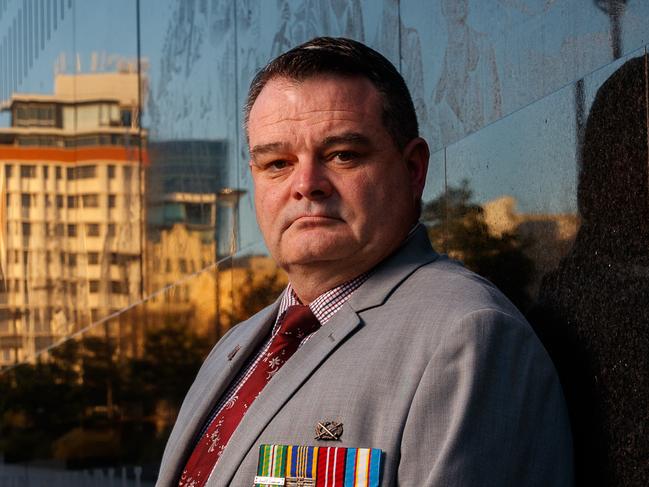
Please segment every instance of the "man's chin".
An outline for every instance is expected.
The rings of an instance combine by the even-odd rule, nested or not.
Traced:
[[[282,253],[280,260],[289,265],[296,265],[305,266],[332,263],[349,259],[349,245],[344,245],[344,243],[330,243],[326,244],[313,238],[310,242],[306,242],[305,245],[298,248],[292,248]]]
[[[333,228],[318,227],[300,230],[294,229],[283,234],[280,246],[279,261],[297,265],[307,265],[319,262],[328,262],[347,259],[353,251],[356,241],[352,234],[341,227]]]

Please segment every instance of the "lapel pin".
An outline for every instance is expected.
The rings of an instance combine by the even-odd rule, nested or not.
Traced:
[[[237,344],[234,349],[233,349],[227,354],[228,361],[232,361],[236,354],[237,354],[241,347]]]
[[[322,421],[318,422],[315,428],[315,438],[313,438],[317,440],[330,441],[339,441],[343,433],[343,423],[332,421]]]

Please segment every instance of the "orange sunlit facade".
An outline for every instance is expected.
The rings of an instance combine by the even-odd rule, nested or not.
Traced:
[[[143,282],[142,258],[144,209],[144,170],[147,160],[146,135],[138,125],[138,73],[120,72],[70,76],[57,75],[53,95],[15,93],[2,109],[10,113],[11,126],[0,130],[0,159],[2,204],[0,232],[2,287],[0,295],[0,367],[28,359],[37,352],[82,329],[89,324],[127,306],[141,297]]]

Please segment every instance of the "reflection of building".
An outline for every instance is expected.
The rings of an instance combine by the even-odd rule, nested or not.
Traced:
[[[4,288],[0,292],[0,366],[24,358],[114,310],[123,308],[140,296],[142,281],[141,255],[143,186],[140,161],[147,155],[140,152],[140,139],[143,135],[138,125],[138,78],[135,72],[57,75],[53,94],[14,94],[3,108],[11,114],[11,127],[0,130],[1,193],[5,211],[1,212],[0,245],[4,250],[1,266]]]
[[[221,257],[230,255],[237,250],[236,224],[238,203],[241,192],[225,186],[227,149],[226,141],[216,140],[175,140],[153,142],[149,144],[151,164],[147,177],[148,199],[147,227],[148,231],[146,252],[148,267],[146,289],[152,292],[181,281],[183,277],[196,273]],[[174,293],[164,293],[164,299],[154,298],[148,308],[148,312],[161,311],[167,319],[182,320],[191,319],[200,334],[220,328],[221,277],[218,282],[214,279],[214,273],[208,271],[195,276],[188,285],[178,284]]]
[[[555,268],[572,244],[578,228],[579,222],[578,216],[574,214],[524,214],[516,212],[516,199],[511,196],[502,196],[483,204],[484,220],[491,235],[495,237],[500,237],[504,234],[517,234],[526,245],[525,252],[533,261],[537,270],[534,281],[530,285],[530,291],[535,295],[543,275],[550,270]]]
[[[199,233],[202,240],[213,246],[213,258],[229,254],[238,246],[233,232],[235,228],[236,212],[240,192],[226,186],[227,157],[228,151],[225,140],[174,140],[168,141],[150,142],[149,148],[152,164],[147,176],[148,198],[148,218],[149,238],[157,242],[160,238],[160,233],[179,223],[186,225],[190,231]]]
[[[164,260],[156,257],[150,261],[155,270],[150,271],[153,282],[161,288],[165,285],[170,285],[165,292],[154,295],[147,303],[148,322],[157,325],[170,322],[187,323],[195,333],[214,341],[234,324],[244,318],[241,312],[242,300],[250,297],[248,293],[257,293],[256,300],[266,305],[277,297],[278,289],[265,296],[264,290],[274,279],[281,288],[286,284],[286,275],[279,271],[273,260],[267,256],[251,256],[240,259],[233,263],[228,260],[227,264],[206,269],[210,253],[196,233],[190,233],[183,225],[176,225],[169,231],[163,233],[160,242],[154,244],[149,241],[150,249],[157,255],[165,255]],[[189,272],[194,275],[184,280]]]

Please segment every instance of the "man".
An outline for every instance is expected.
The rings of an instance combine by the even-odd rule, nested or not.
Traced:
[[[562,393],[551,362],[523,317],[503,295],[488,282],[432,250],[424,227],[417,223],[429,154],[426,142],[419,137],[415,112],[403,79],[384,57],[356,41],[319,37],[276,58],[256,76],[249,93],[246,115],[258,223],[272,256],[288,274],[290,285],[274,304],[232,329],[212,350],[186,398],[164,454],[158,485],[224,486],[273,485],[338,485],[334,470],[322,472],[323,453],[348,455],[339,469],[353,472],[343,485],[379,485],[410,486],[467,485],[563,486],[572,484],[571,442]],[[283,467],[271,475],[259,476],[268,463],[262,445],[300,445],[321,448],[300,450],[319,457],[294,478]],[[372,447],[371,462],[358,456]]]

